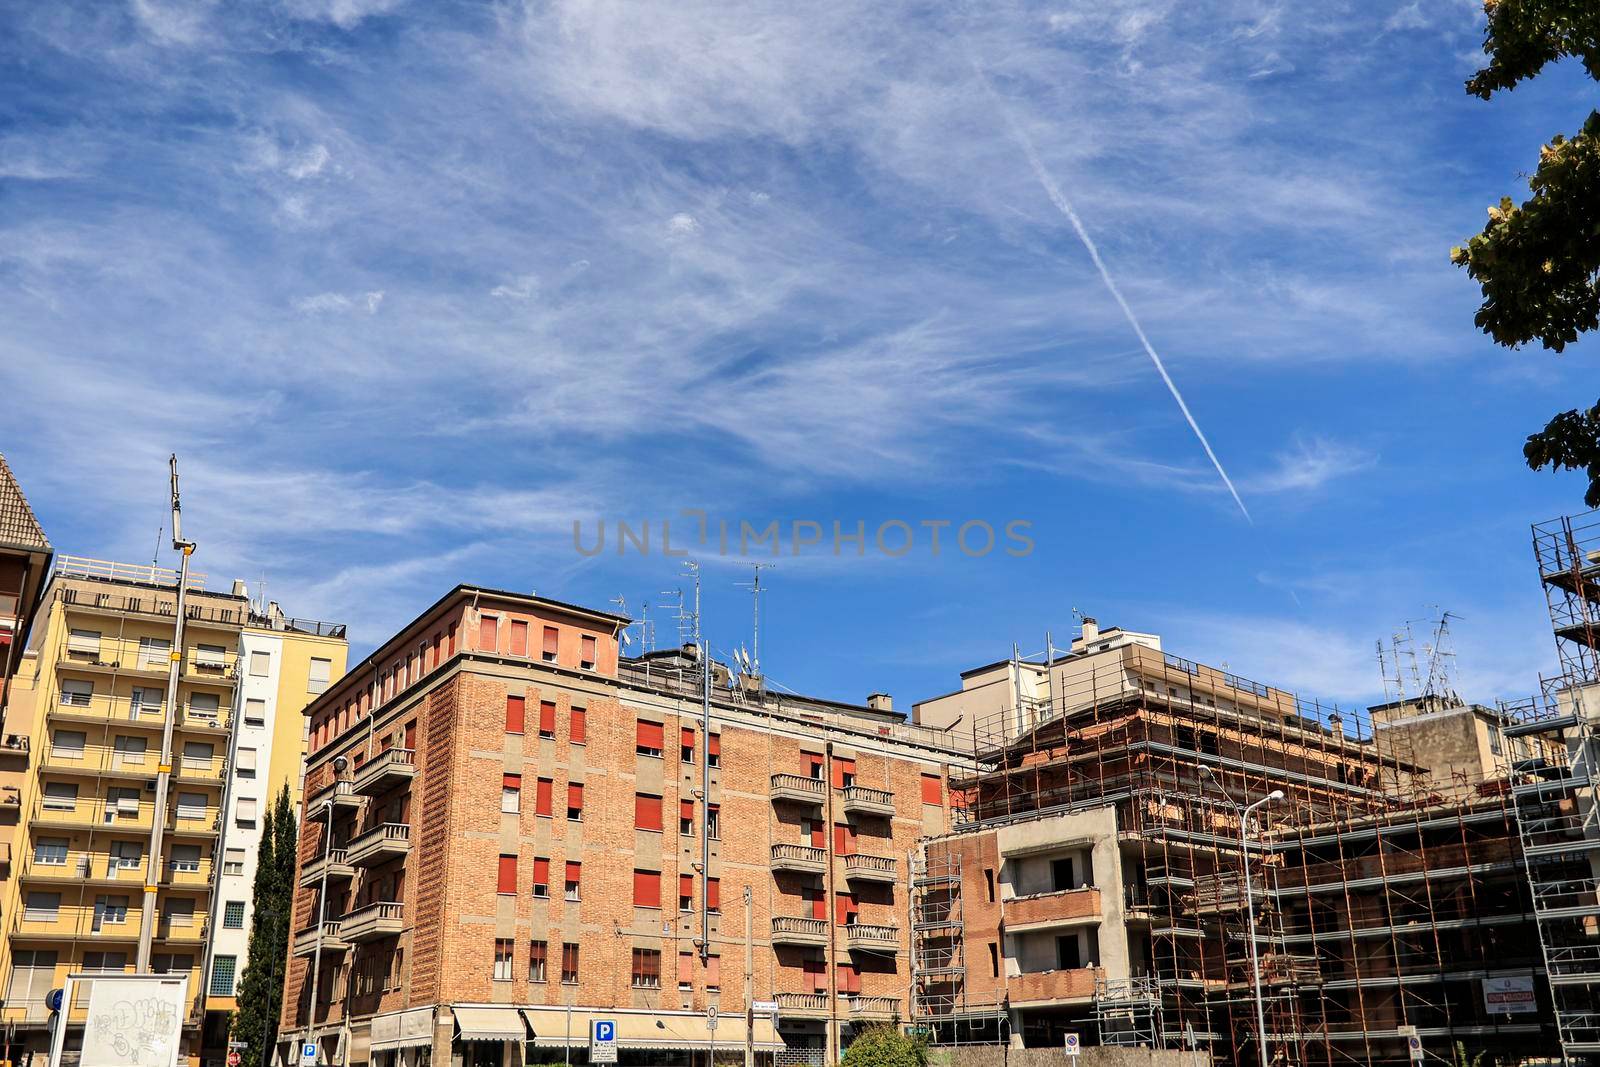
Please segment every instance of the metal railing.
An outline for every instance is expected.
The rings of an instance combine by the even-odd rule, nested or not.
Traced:
[[[175,589],[179,581],[180,571],[155,564],[131,564],[72,555],[60,555],[55,558],[55,572],[59,576],[86,577],[167,586]],[[196,591],[204,591],[207,575],[191,572],[188,576],[188,589]]]

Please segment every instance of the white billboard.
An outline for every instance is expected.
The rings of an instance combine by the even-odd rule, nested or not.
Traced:
[[[84,983],[91,985],[79,1067],[177,1067],[181,1049],[181,1032],[188,1001],[188,976],[106,974],[98,975],[73,975],[68,979],[67,1003],[73,1003],[72,985]]]
[[[1530,976],[1486,978],[1482,980],[1483,995],[1486,1011],[1491,1014],[1535,1013],[1538,1009],[1534,990],[1534,979]]]

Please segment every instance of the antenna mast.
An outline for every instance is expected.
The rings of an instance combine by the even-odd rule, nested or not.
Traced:
[[[775,564],[756,562],[751,564],[753,577],[749,583],[738,583],[741,587],[751,589],[753,601],[753,621],[752,650],[750,669],[755,676],[761,676],[760,657],[760,605],[762,588],[760,575],[763,568],[772,569]]]

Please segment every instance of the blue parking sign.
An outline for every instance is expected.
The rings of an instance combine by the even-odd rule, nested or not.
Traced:
[[[594,1038],[596,1042],[606,1043],[615,1042],[615,1022],[611,1020],[595,1020],[594,1025]]]

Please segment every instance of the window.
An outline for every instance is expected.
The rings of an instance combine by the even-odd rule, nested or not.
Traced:
[[[254,677],[268,677],[270,673],[270,652],[255,650],[250,653],[249,670],[250,675]]]
[[[5,994],[6,1003],[16,1005],[36,1003],[42,1005],[46,995],[54,985],[58,954],[56,950],[40,950],[18,949],[13,954],[13,963]]]
[[[506,701],[505,729],[507,733],[520,734],[524,732],[525,726],[525,698],[521,696],[512,696],[508,695]]]
[[[227,665],[227,655],[228,651],[223,645],[201,643],[195,646],[194,659],[196,667],[220,670]]]
[[[569,783],[568,789],[567,812],[568,821],[581,821],[583,806],[583,783]]]
[[[517,887],[517,855],[501,854],[498,860],[498,894],[515,895]]]
[[[478,651],[495,652],[498,648],[498,616],[485,614],[480,616],[478,642]]]
[[[163,905],[162,919],[168,928],[186,928],[192,926],[194,920],[195,902],[191,897],[181,899],[169,899]]]
[[[51,755],[52,759],[73,760],[81,760],[85,757],[86,737],[85,731],[65,730],[57,729],[52,736]]]
[[[244,901],[227,901],[224,906],[223,923],[223,929],[242,929],[244,925],[246,906]]]
[[[823,890],[819,887],[808,887],[802,889],[802,897],[809,905],[810,918],[826,921],[827,917],[826,898]]]
[[[662,800],[660,796],[645,794],[636,794],[635,803],[635,829],[658,832],[663,830]]]
[[[101,632],[77,628],[70,628],[67,649],[69,653],[88,655],[98,658],[102,636]]]
[[[328,688],[331,680],[331,659],[314,657],[309,662],[308,693],[322,693]]]
[[[152,972],[158,974],[186,974],[194,969],[194,957],[190,954],[157,954],[152,957]]]
[[[850,825],[841,823],[834,826],[834,852],[840,856],[847,856],[856,854],[856,834]]]
[[[247,828],[255,827],[257,818],[257,799],[249,797],[241,797],[236,800],[235,819],[237,825]]]
[[[61,706],[76,707],[88,707],[92,698],[94,689],[92,681],[69,679],[61,682],[60,701]]]
[[[193,693],[187,699],[187,706],[186,713],[188,717],[205,722],[215,722],[220,708],[220,699],[217,694]]]
[[[175,845],[171,846],[169,854],[169,865],[172,871],[178,873],[198,873],[201,866],[201,849],[199,845]],[[131,842],[136,852],[142,847],[138,842]]]
[[[940,805],[942,800],[941,782],[938,775],[922,774],[921,779],[921,798],[923,804]]]
[[[47,838],[39,838],[34,842],[33,860],[36,865],[47,866],[65,866],[68,860],[69,844],[68,839]]]
[[[217,955],[213,961],[209,992],[211,996],[230,997],[234,995],[234,979],[236,967],[236,955]]]
[[[503,778],[501,808],[501,812],[515,814],[520,812],[521,774],[504,774]]]
[[[991,977],[999,978],[999,959],[998,946],[997,942],[989,942],[987,946],[989,959],[991,970]]]
[[[835,921],[838,926],[851,926],[857,921],[859,910],[858,901],[852,892],[837,892],[835,896]]]
[[[705,980],[706,988],[710,991],[720,990],[720,955],[708,955],[705,962]]]
[[[530,983],[546,983],[547,947],[547,942],[540,940],[529,942],[529,956],[528,979]]]
[[[708,804],[706,808],[706,831],[709,838],[715,840],[720,840],[720,806],[715,804]]]
[[[712,877],[706,879],[707,910],[712,913],[720,913],[720,878]]]
[[[856,771],[854,759],[835,757],[833,764],[833,785],[837,788],[848,788],[854,784]]]
[[[498,981],[511,981],[513,974],[513,965],[514,943],[512,939],[496,939],[494,949],[493,980]]]
[[[186,741],[183,748],[181,769],[184,774],[210,772],[215,754],[215,745],[206,742]],[[143,762],[143,745],[140,745],[137,762]],[[142,742],[144,738],[137,739]]]
[[[244,874],[245,858],[245,850],[241,848],[226,848],[224,856],[223,871],[224,875],[240,875]]]
[[[127,953],[123,951],[108,952],[104,951],[94,951],[84,953],[82,969],[87,972],[108,973],[120,973],[125,971],[127,966]]]
[[[148,748],[147,738],[124,735],[113,737],[113,766],[121,768],[137,768],[143,766]]]
[[[693,982],[692,978],[693,972],[693,954],[689,952],[681,952],[678,956],[678,985],[680,990],[685,991],[692,990]]]
[[[693,764],[695,753],[695,731],[690,728],[682,728],[680,743],[680,761],[686,764]]]
[[[569,737],[572,744],[586,744],[586,709],[581,707],[573,707],[570,711],[570,722]]]
[[[836,967],[836,989],[840,995],[859,995],[861,991],[861,974],[855,965],[851,963],[839,963]]]
[[[246,727],[263,727],[265,723],[265,700],[260,698],[246,698],[245,705],[244,718]],[[193,707],[193,697],[191,697],[191,707]]]
[[[664,730],[661,724],[639,720],[636,725],[636,753],[645,756],[661,758],[664,740]]]
[[[539,708],[539,736],[543,738],[554,738],[555,732],[556,704],[552,701],[541,701]]]
[[[45,784],[42,806],[47,810],[62,811],[72,811],[76,808],[77,788],[76,783],[65,783],[51,782]]]
[[[680,805],[679,831],[681,836],[689,836],[693,835],[694,802],[690,800],[681,800]]]
[[[143,667],[164,667],[169,663],[171,652],[171,639],[163,638],[141,637],[139,641],[139,664]],[[197,655],[196,662],[200,661]]]
[[[637,870],[633,874],[633,903],[635,907],[660,908],[660,872]]]
[[[178,819],[194,820],[203,819],[207,811],[207,796],[202,793],[194,793],[180,792],[177,797],[176,806],[176,814]]]
[[[581,863],[577,861],[567,861],[565,869],[564,896],[567,901],[578,901],[580,897],[581,871]]]
[[[536,785],[536,816],[550,817],[552,813],[552,804],[553,780],[548,778],[538,778]]]
[[[24,920],[31,922],[53,922],[57,920],[61,897],[59,892],[30,891],[26,897],[24,909]]]
[[[547,626],[543,628],[542,643],[542,661],[553,663],[557,661],[559,642],[559,630],[555,627]]]
[[[561,982],[565,984],[577,984],[579,971],[579,945],[575,943],[563,943]]]
[[[1082,967],[1082,963],[1079,940],[1076,934],[1068,934],[1056,936],[1056,947],[1057,969],[1064,970],[1078,969]]]
[[[234,768],[235,773],[241,778],[252,778],[256,777],[258,754],[256,748],[240,748],[237,753]]]
[[[632,987],[637,988],[655,989],[660,987],[660,976],[661,954],[659,950],[639,948],[634,948],[632,958]]]
[[[586,634],[581,636],[580,668],[587,670],[593,670],[597,662],[597,640],[595,636]]]
[[[984,877],[987,902],[993,903],[995,899],[995,882],[993,869],[989,868],[984,868]]]
[[[101,895],[95,899],[92,932],[99,932],[103,925],[119,925],[127,922],[129,898],[125,895]]]
[[[1078,882],[1075,876],[1073,859],[1069,857],[1051,859],[1050,865],[1052,882],[1052,887],[1056,892],[1077,888]]]
[[[807,959],[802,961],[804,987],[809,991],[815,993],[826,993],[827,989],[826,966],[824,959]]]
[[[136,687],[131,690],[130,700],[129,719],[136,720],[146,714],[157,715],[161,714],[164,698],[164,690],[152,687]]]
[[[694,877],[690,874],[680,874],[679,879],[679,912],[689,912],[693,910],[693,889]]]
[[[714,769],[720,767],[720,734],[711,734],[708,739],[707,756],[708,766]]]
[[[823,777],[824,760],[822,755],[811,753],[802,753],[802,758],[805,762],[807,774],[811,779],[820,781]]]
[[[136,841],[113,841],[110,846],[108,861],[108,870],[134,870],[141,866],[143,858],[143,843]],[[198,868],[199,846],[187,846],[194,850],[196,871]]]
[[[519,620],[511,620],[509,630],[509,650],[511,655],[518,656],[527,656],[528,626],[527,621]]]
[[[549,858],[535,858],[533,866],[533,878],[532,895],[536,898],[547,898],[549,894]]]

